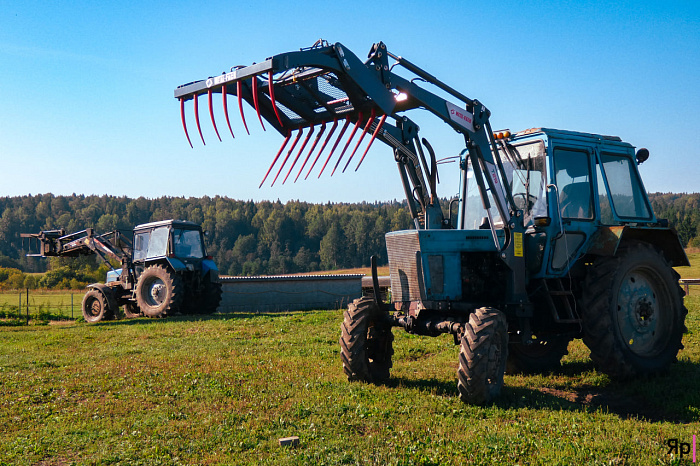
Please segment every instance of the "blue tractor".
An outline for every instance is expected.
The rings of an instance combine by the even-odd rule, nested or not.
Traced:
[[[365,62],[341,44],[319,41],[310,48],[276,55],[254,65],[233,67],[230,72],[180,86],[175,91],[187,140],[186,105],[191,99],[200,138],[204,141],[197,108],[200,95],[207,98],[210,117],[219,138],[212,108],[213,94],[220,94],[229,129],[227,97],[236,98],[247,131],[242,101],[254,107],[261,125],[264,121],[286,138],[263,179],[263,184],[277,165],[273,185],[285,169],[282,184],[299,167],[294,181],[315,168],[346,171],[366,135],[372,134],[354,170],[358,169],[375,139],[391,146],[415,229],[387,233],[386,240],[391,277],[391,305],[381,301],[375,259],[373,265],[374,295],[354,301],[345,312],[341,327],[340,354],[347,379],[383,384],[391,375],[394,326],[419,335],[451,334],[460,348],[457,383],[460,398],[467,403],[486,404],[500,394],[506,370],[516,372],[550,371],[558,367],[571,339],[583,338],[599,368],[617,379],[666,373],[681,347],[687,311],[673,266],[690,265],[676,232],[653,213],[637,168],[650,154],[616,137],[543,128],[515,132],[492,130],[489,110],[406,59],[390,52],[384,43],[374,43]],[[452,128],[461,141],[459,198],[442,203],[436,193],[438,160],[428,140],[419,138],[419,126],[408,116],[426,110]],[[335,164],[328,165],[337,147],[344,147]],[[327,144],[334,133],[338,135],[334,144]]]
[[[38,234],[25,234],[21,236],[37,240],[40,248],[39,257],[76,257],[96,254],[113,269],[107,273],[105,284],[91,284],[82,302],[82,313],[87,322],[97,322],[116,317],[119,306],[123,306],[125,317],[163,317],[177,313],[211,314],[215,312],[221,301],[222,291],[217,268],[211,257],[206,255],[203,231],[197,223],[179,220],[165,220],[136,226],[133,230],[133,241],[117,231],[99,235],[89,229],[66,235],[63,230],[44,231]],[[122,267],[114,270],[109,259],[119,261]]]

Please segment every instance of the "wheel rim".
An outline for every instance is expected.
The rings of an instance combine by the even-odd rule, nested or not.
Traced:
[[[97,317],[100,315],[102,308],[101,304],[98,299],[94,298],[92,298],[88,303],[89,305],[85,307],[90,317]]]
[[[167,294],[167,287],[164,281],[159,278],[155,277],[154,279],[146,283],[144,299],[148,305],[153,306],[158,306],[164,302],[166,298]]]
[[[652,357],[663,351],[670,336],[672,324],[672,315],[666,311],[670,308],[670,299],[667,291],[662,285],[663,279],[648,269],[635,269],[626,274],[623,278],[617,295],[617,321],[623,342],[634,353],[643,357]]]

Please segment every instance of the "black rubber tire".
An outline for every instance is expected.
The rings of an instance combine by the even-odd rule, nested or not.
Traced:
[[[561,368],[561,360],[568,352],[568,344],[573,339],[566,337],[553,337],[548,339],[540,339],[534,340],[532,344],[526,345],[519,343],[510,344],[508,354],[506,365],[506,374],[543,374],[556,371]]]
[[[144,316],[151,317],[163,317],[174,313],[179,312],[182,299],[182,289],[181,280],[179,276],[161,265],[147,267],[139,277],[136,290],[137,304]]]
[[[658,250],[646,243],[631,243],[620,248],[616,256],[599,258],[591,267],[586,278],[582,300],[584,340],[591,352],[591,359],[603,372],[616,379],[625,379],[636,376],[648,376],[666,373],[682,348],[682,335],[686,331],[685,322],[687,311],[683,302],[684,292],[678,284],[679,276]]]
[[[499,395],[503,385],[506,361],[508,356],[508,339],[507,322],[504,314],[496,309],[488,308],[480,308],[471,313],[461,338],[459,362],[457,373],[457,385],[461,401],[469,404],[480,405],[486,404],[492,401]]]
[[[344,319],[341,325],[340,347],[343,369],[349,381],[362,381],[377,384],[384,383],[389,379],[393,353],[393,335],[390,324],[383,319],[388,313],[377,306],[373,298],[365,297],[354,300],[344,312]]]
[[[111,308],[110,303],[110,299],[106,296],[99,289],[92,288],[85,294],[81,305],[83,317],[86,322],[93,323],[100,322],[100,321],[112,319],[114,315],[114,309]]]
[[[142,314],[137,304],[135,303],[130,302],[128,303],[127,303],[123,306],[125,318],[136,318],[141,316]]]
[[[212,283],[207,281],[204,287],[204,289],[201,295],[201,306],[195,306],[197,313],[209,315],[216,312],[222,300],[222,287],[221,283]]]

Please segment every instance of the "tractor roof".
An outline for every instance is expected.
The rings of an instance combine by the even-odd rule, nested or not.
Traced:
[[[169,219],[171,220],[166,220],[154,222],[138,225],[134,227],[134,231],[138,230],[149,229],[165,226],[169,226],[171,225],[175,227],[195,229],[201,229],[201,226],[196,223],[188,221],[182,220],[177,220]]]

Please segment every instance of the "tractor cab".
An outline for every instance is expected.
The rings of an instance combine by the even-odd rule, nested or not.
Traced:
[[[192,264],[205,258],[205,249],[202,230],[200,226],[192,222],[171,220],[156,222],[140,225],[134,228],[134,238],[132,255],[134,264],[144,264],[151,261],[161,260],[176,261],[183,264]]]

